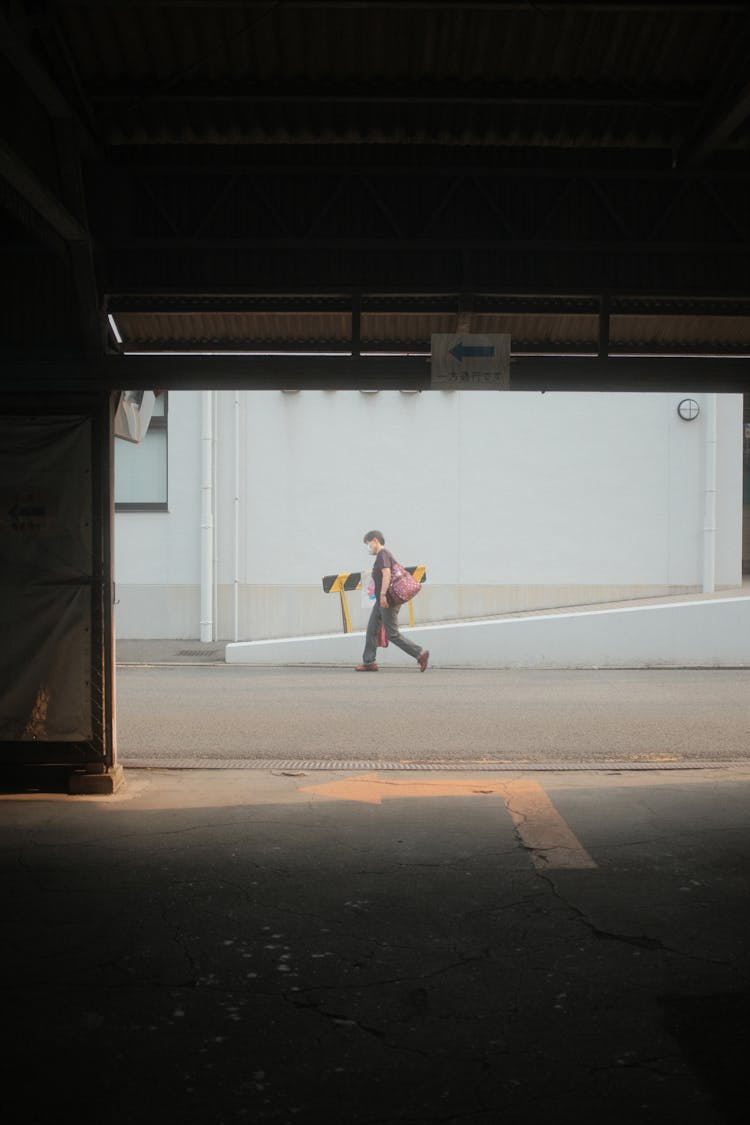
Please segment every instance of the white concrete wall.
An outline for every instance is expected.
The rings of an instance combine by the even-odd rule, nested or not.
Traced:
[[[238,640],[332,632],[342,627],[339,597],[322,593],[322,575],[367,567],[369,558],[361,540],[365,529],[378,526],[403,564],[426,564],[429,580],[413,605],[417,623],[504,612],[700,590],[702,579],[705,443],[705,409],[695,423],[681,422],[675,409],[683,394],[428,392],[421,394],[310,391],[241,393],[239,415],[239,539],[235,549],[235,407],[231,391],[216,396],[216,518],[217,638],[234,639],[234,581],[239,592]],[[200,395],[184,391],[170,395],[170,515],[117,515],[118,636],[198,636],[200,504]],[[719,396],[716,584],[729,589],[741,583],[741,396]],[[354,628],[362,627],[367,611],[356,592],[348,597]]]

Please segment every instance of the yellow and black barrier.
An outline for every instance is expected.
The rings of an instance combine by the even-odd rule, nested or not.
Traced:
[[[322,578],[323,589],[325,593],[336,593],[340,594],[344,632],[352,633],[352,626],[345,592],[361,589],[362,572],[351,572],[334,575],[329,575]],[[426,567],[421,565],[405,568],[418,581],[423,584],[427,581]],[[414,627],[413,599],[408,602],[410,625]]]

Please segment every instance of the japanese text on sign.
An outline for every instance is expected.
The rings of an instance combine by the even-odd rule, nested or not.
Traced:
[[[438,333],[431,336],[432,365],[431,370],[431,387],[439,389],[508,389],[510,365],[510,334],[450,334]]]

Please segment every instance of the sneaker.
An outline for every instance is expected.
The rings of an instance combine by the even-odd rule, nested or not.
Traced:
[[[420,672],[424,672],[427,666],[429,658],[429,650],[423,650],[418,658],[418,663]]]
[[[364,663],[356,666],[355,670],[359,672],[365,672],[378,671],[378,664],[373,662],[374,663]]]

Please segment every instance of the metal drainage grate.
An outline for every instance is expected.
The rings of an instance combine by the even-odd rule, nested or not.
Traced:
[[[308,771],[396,771],[419,772],[468,771],[479,772],[571,772],[578,771],[601,772],[673,771],[698,770],[725,770],[748,763],[736,761],[636,761],[546,761],[542,763],[523,761],[478,762],[461,760],[426,762],[382,761],[378,760],[273,759],[261,760],[244,759],[161,758],[123,758],[119,762],[125,769],[199,770],[281,770]]]
[[[181,650],[176,654],[179,656],[198,656],[206,658],[213,658],[221,656],[221,649],[210,650],[198,649],[196,650]]]

